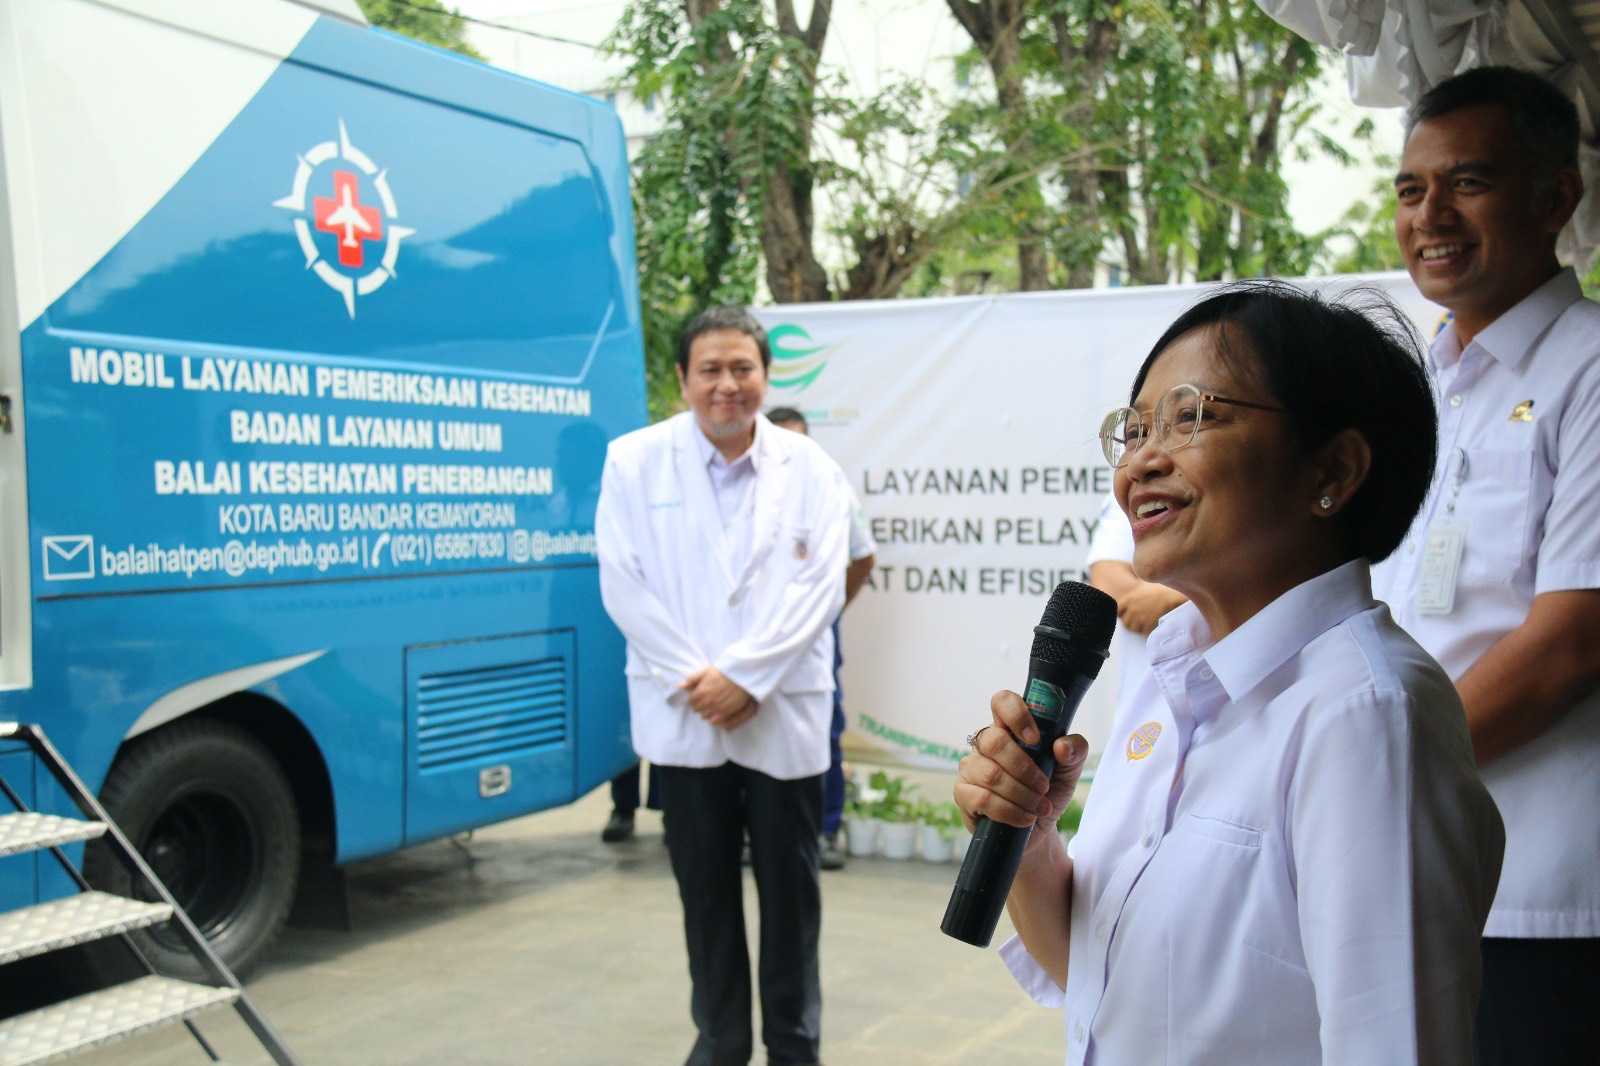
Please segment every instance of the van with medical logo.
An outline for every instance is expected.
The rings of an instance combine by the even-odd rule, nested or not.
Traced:
[[[621,638],[599,603],[592,519],[607,441],[645,423],[641,337],[624,135],[611,108],[366,26],[353,0],[7,0],[0,17],[0,721],[39,722],[232,967],[249,968],[286,920],[301,875],[574,800],[630,763]],[[35,853],[0,859],[0,909],[72,891],[57,863]],[[75,813],[27,750],[0,742],[0,776],[42,812]],[[198,972],[177,934],[141,933],[143,947],[169,972]],[[82,857],[90,880],[128,892],[126,871],[93,845]]]

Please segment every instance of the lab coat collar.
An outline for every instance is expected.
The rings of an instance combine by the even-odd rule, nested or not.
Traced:
[[[1198,653],[1213,673],[1231,701],[1237,702],[1321,634],[1374,605],[1371,590],[1370,566],[1365,559],[1355,559],[1309,580],[1280,595],[1229,635],[1207,648],[1210,635],[1197,607],[1187,602],[1164,617],[1149,640],[1152,665]]]
[[[1479,347],[1507,369],[1517,369],[1527,358],[1538,340],[1571,305],[1582,298],[1582,289],[1574,270],[1569,267],[1559,271],[1480,332],[1467,347]],[[1435,339],[1430,349],[1430,358],[1436,368],[1442,369],[1458,362],[1463,354],[1453,320]]]

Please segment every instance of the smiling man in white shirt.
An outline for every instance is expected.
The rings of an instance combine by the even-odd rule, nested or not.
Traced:
[[[1600,1037],[1600,702],[1600,350],[1600,305],[1583,298],[1576,275],[1556,261],[1556,239],[1581,198],[1575,108],[1560,92],[1532,74],[1486,67],[1439,84],[1413,107],[1396,189],[1396,233],[1412,277],[1424,295],[1450,309],[1454,320],[1435,338],[1430,361],[1441,422],[1434,485],[1405,545],[1374,576],[1375,593],[1390,604],[1396,619],[1440,662],[1458,686],[1482,775],[1504,817],[1507,843],[1498,892],[1484,932],[1484,981],[1477,1035],[1479,1065],[1594,1063]]]
[[[760,902],[759,984],[768,1064],[798,1066],[819,1061],[820,1027],[818,840],[833,688],[831,623],[843,605],[849,522],[847,486],[841,468],[807,437],[775,428],[761,413],[771,355],[763,328],[742,308],[711,308],[688,325],[679,345],[678,372],[688,412],[614,440],[607,456],[595,522],[603,603],[627,640],[627,668],[633,745],[658,777],[671,861],[684,909],[695,1039],[688,1066],[745,1066],[753,1053],[750,965],[745,935],[739,849],[747,833]]]

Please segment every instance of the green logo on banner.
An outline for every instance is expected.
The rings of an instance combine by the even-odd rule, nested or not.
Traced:
[[[826,367],[828,361],[822,357],[828,346],[816,345],[806,329],[798,324],[784,323],[772,327],[767,333],[773,361],[768,381],[772,387],[800,392],[813,383]]]
[[[1055,686],[1040,679],[1030,679],[1024,698],[1031,711],[1043,717],[1053,719],[1057,717],[1064,701],[1063,693]]]

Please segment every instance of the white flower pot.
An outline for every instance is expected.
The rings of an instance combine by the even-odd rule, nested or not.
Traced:
[[[972,840],[972,834],[963,828],[956,831],[951,843],[952,858],[954,862],[959,863],[963,862],[967,850]]]
[[[880,835],[883,857],[893,860],[908,860],[914,855],[918,824],[909,822],[883,823]]]
[[[875,819],[856,817],[845,818],[845,824],[848,855],[859,858],[872,856],[877,850],[879,831],[879,822]]]
[[[923,861],[931,863],[944,863],[949,861],[951,856],[951,841],[934,826],[922,825],[919,832],[919,848]]]

